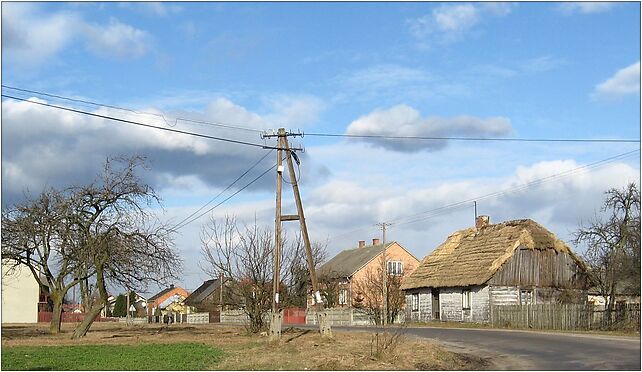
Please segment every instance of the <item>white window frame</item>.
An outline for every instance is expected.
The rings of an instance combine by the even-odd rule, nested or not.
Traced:
[[[413,293],[411,296],[411,311],[415,312],[419,311],[419,293]]]
[[[340,305],[347,305],[347,301],[348,293],[347,289],[343,288],[339,290],[338,303]]]
[[[471,308],[471,301],[472,299],[471,294],[471,290],[468,288],[464,289],[462,289],[462,309],[466,310],[470,310]]]
[[[520,305],[530,305],[534,304],[534,291],[531,289],[525,288],[527,289],[520,289]]]
[[[387,264],[387,271],[389,275],[403,275],[403,262],[401,261],[388,261]]]

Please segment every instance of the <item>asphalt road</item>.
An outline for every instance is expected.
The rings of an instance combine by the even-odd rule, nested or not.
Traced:
[[[640,338],[560,333],[550,333],[531,331],[493,330],[485,329],[464,329],[419,327],[404,329],[407,335],[435,340],[454,351],[473,354],[482,357],[490,357],[495,368],[513,370],[640,370]],[[334,327],[333,329],[344,331],[374,331],[377,329],[366,327]]]

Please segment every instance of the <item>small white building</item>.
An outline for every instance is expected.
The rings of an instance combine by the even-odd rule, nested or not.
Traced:
[[[2,323],[37,323],[38,319],[38,306],[40,291],[39,285],[26,265],[22,265],[15,266],[9,262],[3,260],[2,265],[2,294],[1,298],[2,308]]]

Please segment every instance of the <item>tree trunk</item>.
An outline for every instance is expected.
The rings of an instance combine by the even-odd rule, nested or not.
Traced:
[[[86,312],[90,310],[91,306],[91,295],[89,289],[88,279],[84,279],[80,281],[80,289],[81,303],[83,308],[83,312]]]
[[[50,294],[50,297],[53,303],[53,312],[51,321],[49,329],[51,334],[59,334],[61,330],[62,306],[63,301],[62,300],[63,296],[58,295],[55,292]]]
[[[105,284],[103,267],[98,267],[96,270],[96,285],[99,291],[100,295],[100,301],[92,306],[90,310],[86,313],[84,318],[82,322],[76,327],[72,336],[72,339],[80,338],[85,336],[93,323],[100,313],[103,308],[107,305],[108,301],[108,296]]]
[[[92,307],[89,312],[86,313],[84,318],[82,322],[76,327],[72,336],[72,339],[80,338],[85,336],[93,323],[98,316],[105,305],[102,301],[100,303],[93,306]]]

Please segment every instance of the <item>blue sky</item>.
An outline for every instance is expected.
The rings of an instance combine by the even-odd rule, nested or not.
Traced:
[[[2,4],[2,81],[5,85],[69,96],[166,115],[170,121],[178,117],[235,124],[262,130],[282,126],[307,132],[392,135],[583,138],[640,138],[640,3],[6,3]],[[313,240],[328,240],[330,255],[379,235],[374,222],[391,220],[498,191],[639,148],[639,144],[425,142],[405,140],[378,142],[307,136],[294,142],[305,146],[302,169],[302,191]],[[92,178],[106,155],[138,153],[149,157],[152,167],[145,178],[157,188],[166,202],[163,217],[177,222],[210,199],[261,156],[264,151],[127,127],[3,99],[2,166],[3,207],[20,200],[25,189],[37,194],[45,185],[60,187]],[[479,208],[495,222],[515,218],[534,218],[567,241],[578,224],[594,216],[604,191],[640,179],[638,153],[604,166],[498,198],[480,199]],[[472,207],[391,229],[389,234],[421,259],[454,230],[472,225]],[[215,218],[232,212],[241,219],[257,217],[266,227],[273,225],[274,175],[270,175],[214,211]],[[176,242],[187,261],[183,285],[192,290],[206,277],[195,264],[199,259],[198,231],[205,217],[183,229]],[[176,128],[261,143],[257,133],[178,122]],[[80,105],[40,96],[47,102],[111,114],[160,126],[165,125],[158,117]],[[273,164],[272,156],[256,169],[254,175]],[[27,98],[34,96],[3,89],[3,93]]]

